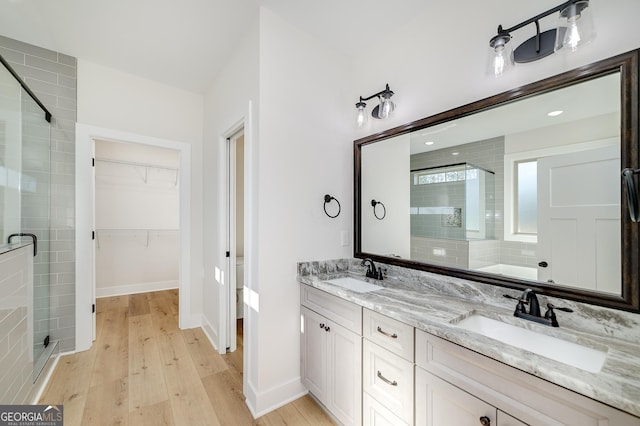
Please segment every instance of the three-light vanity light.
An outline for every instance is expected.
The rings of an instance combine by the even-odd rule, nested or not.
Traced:
[[[580,46],[592,40],[596,36],[589,8],[589,0],[570,0],[505,30],[502,25],[498,26],[497,33],[489,42],[490,50],[488,65],[488,73],[497,77],[512,68],[515,63],[526,63],[541,59],[559,50],[568,50],[575,51]],[[513,50],[510,42],[512,38],[511,33],[531,23],[535,23],[536,29],[536,35],[528,39]],[[559,11],[558,27],[541,33],[539,20]]]
[[[390,89],[387,83],[385,89],[368,97],[364,97],[360,96],[359,101],[355,104],[357,110],[356,121],[357,127],[361,127],[367,122],[366,103],[363,101],[367,101],[376,97],[378,98],[380,103],[372,110],[371,115],[373,118],[380,119],[387,119],[395,109],[395,104],[389,99],[395,94]]]

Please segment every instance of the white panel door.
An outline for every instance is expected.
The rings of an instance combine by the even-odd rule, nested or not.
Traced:
[[[328,405],[335,417],[344,425],[361,425],[362,395],[361,379],[362,363],[362,338],[355,333],[329,320],[326,330],[328,339],[329,362],[328,366],[329,376],[329,394],[330,401]]]
[[[312,393],[322,402],[326,404],[328,387],[327,382],[328,377],[327,370],[328,366],[327,361],[327,345],[328,339],[326,331],[324,330],[326,319],[320,315],[304,307],[301,307],[302,332],[301,341],[301,370],[302,382],[308,389]]]
[[[547,266],[538,268],[538,279],[544,281],[551,280],[557,284],[619,294],[621,278],[620,203],[621,184],[619,146],[608,146],[601,148],[568,154],[542,158],[538,160],[538,254],[540,262],[546,262]]]

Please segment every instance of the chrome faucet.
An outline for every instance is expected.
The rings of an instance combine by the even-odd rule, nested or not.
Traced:
[[[368,258],[364,258],[361,264],[363,266],[367,266],[366,274],[365,272],[366,277],[373,278],[378,280],[382,280],[383,278],[383,272],[382,268],[376,268],[376,267],[372,259]]]
[[[554,310],[554,309],[566,312],[573,312],[570,308],[562,307],[557,307],[550,303],[547,303],[547,309],[543,317],[541,314],[540,307],[535,291],[527,287],[519,298],[505,294],[504,297],[519,301],[514,312],[514,316],[550,326],[557,327],[559,326]],[[530,310],[527,313],[527,304]]]

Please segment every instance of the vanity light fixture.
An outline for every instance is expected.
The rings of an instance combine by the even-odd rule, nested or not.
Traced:
[[[366,105],[365,101],[378,97],[380,103],[372,110],[371,115],[373,118],[380,119],[387,119],[395,109],[395,104],[389,99],[395,94],[390,89],[388,84],[386,84],[386,88],[383,90],[368,97],[359,96],[359,101],[355,104],[357,110],[356,121],[357,127],[361,127],[367,122]]]
[[[487,72],[491,75],[498,77],[513,67],[514,63],[524,63],[536,61],[562,49],[569,49],[573,52],[580,46],[592,40],[595,36],[593,23],[589,9],[589,0],[570,0],[505,30],[502,25],[498,25],[497,34],[489,41],[490,53]],[[512,38],[511,33],[533,22],[536,27],[536,35],[528,39],[513,50],[509,43]],[[557,28],[545,31],[541,33],[539,20],[559,11],[559,20]]]

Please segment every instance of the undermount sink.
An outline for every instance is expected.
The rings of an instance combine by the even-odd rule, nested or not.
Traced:
[[[345,288],[358,293],[364,293],[374,291],[385,287],[380,286],[361,280],[349,277],[342,277],[325,281],[325,282]]]
[[[513,325],[478,314],[474,314],[456,323],[456,325],[467,330],[476,332],[485,336],[528,351],[590,372],[599,372],[603,366],[608,352],[584,346]]]

